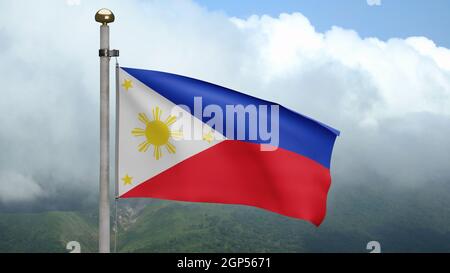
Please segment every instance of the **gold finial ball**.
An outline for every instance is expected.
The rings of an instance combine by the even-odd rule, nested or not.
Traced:
[[[98,23],[106,24],[114,22],[115,18],[115,17],[111,10],[105,8],[101,8],[95,15],[95,21],[100,22]]]

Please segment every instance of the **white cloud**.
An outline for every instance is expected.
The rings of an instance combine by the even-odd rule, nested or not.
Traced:
[[[66,0],[66,4],[69,6],[77,6],[81,4],[81,0]]]
[[[276,18],[268,16],[252,16],[246,19],[229,18],[223,13],[209,11],[189,1],[108,1],[108,5],[116,14],[116,22],[111,25],[111,47],[121,49],[121,65],[167,71],[200,78],[270,100],[274,100],[339,129],[343,132],[336,145],[332,168],[338,185],[349,180],[363,182],[374,177],[397,184],[412,184],[437,179],[450,179],[447,167],[450,157],[449,149],[450,119],[450,51],[436,45],[426,37],[395,38],[384,41],[374,38],[363,39],[355,31],[335,27],[324,33],[316,31],[307,18],[300,13],[283,14]],[[98,63],[98,24],[94,22],[95,11],[105,5],[104,1],[86,1],[76,9],[70,9],[61,1],[0,1],[0,47],[2,94],[4,99],[0,100],[0,167],[20,172],[27,165],[27,172],[35,177],[51,177],[38,180],[45,190],[55,187],[66,188],[66,181],[75,181],[78,186],[96,192],[98,176]]]
[[[31,201],[38,197],[44,196],[44,191],[36,181],[34,181],[32,177],[23,175],[19,173],[8,171],[4,172],[0,172],[0,202],[16,202]]]
[[[376,122],[385,118],[398,117],[408,113],[419,112],[428,112],[450,116],[450,88],[449,84],[450,66],[450,50],[443,48],[439,48],[431,41],[423,37],[415,37],[404,40],[400,39],[391,39],[387,41],[381,41],[375,38],[361,39],[355,31],[334,27],[325,33],[318,33],[306,18],[298,13],[289,15],[283,13],[279,18],[261,17],[252,17],[246,20],[232,19],[235,24],[245,35],[246,42],[251,43],[255,52],[252,56],[253,61],[248,71],[256,71],[262,79],[279,82],[277,80],[291,81],[313,69],[322,68],[318,73],[324,73],[327,69],[327,65],[339,66],[340,71],[335,71],[335,75],[347,71],[360,74],[361,85],[371,85],[374,90],[374,94],[365,97],[357,97],[366,91],[367,87],[361,86],[361,90],[352,90],[355,86],[347,82],[343,89],[352,91],[345,94],[342,98],[348,101],[358,99],[356,103],[364,101],[370,103],[374,98],[378,98],[376,107],[361,109],[364,117]],[[291,97],[296,96],[289,90],[284,90],[285,94]],[[292,105],[297,108],[308,106],[306,100],[304,105]],[[307,89],[317,89],[312,83]]]
[[[367,4],[370,6],[380,6],[382,3],[382,1],[380,0],[366,0]]]

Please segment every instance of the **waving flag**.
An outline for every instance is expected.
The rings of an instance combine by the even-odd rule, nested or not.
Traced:
[[[339,131],[271,102],[262,100],[222,87],[202,81],[169,73],[128,68],[120,68],[119,77],[117,152],[119,198],[155,198],[184,201],[250,205],[292,217],[307,220],[319,226],[325,217],[327,194],[331,183],[330,163],[333,146]]]

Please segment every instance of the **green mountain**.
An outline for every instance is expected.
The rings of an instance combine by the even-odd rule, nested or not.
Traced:
[[[382,252],[450,252],[450,190],[446,184],[437,184],[420,187],[398,188],[387,185],[378,184],[370,186],[361,186],[351,185],[331,190],[328,207],[328,214],[324,223],[318,228],[306,222],[282,216],[259,209],[245,206],[176,202],[156,200],[120,200],[119,205],[119,224],[117,248],[119,252],[367,252],[366,243],[373,240],[380,241]],[[89,212],[0,213],[0,252],[68,252],[65,247],[68,241],[79,241],[83,252],[95,252],[97,248],[97,226],[96,207]],[[114,247],[114,232],[111,241]]]
[[[256,208],[237,206],[210,204],[200,204],[164,201],[151,201],[131,218],[131,224],[120,229],[118,249],[122,252],[288,252],[368,252],[365,247],[369,241],[379,241],[383,252],[450,252],[450,234],[450,189],[445,183],[411,187],[402,186],[397,188],[386,184],[366,186],[350,185],[331,190],[328,206],[328,215],[323,224],[318,228],[307,222],[282,216]]]
[[[0,252],[67,252],[66,247],[67,242],[72,241],[78,241],[82,246],[84,252],[93,252],[97,250],[97,239],[96,220],[87,214],[76,212],[65,212],[51,211],[53,212],[33,213],[0,213]]]

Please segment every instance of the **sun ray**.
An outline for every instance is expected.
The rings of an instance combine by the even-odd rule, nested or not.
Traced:
[[[160,119],[161,113],[162,115],[162,110],[157,106],[156,108],[152,109],[153,117],[155,121],[159,121]]]
[[[147,140],[138,145],[138,148],[139,152],[145,152],[149,149],[147,148],[152,144]]]
[[[137,137],[140,136],[144,136],[145,134],[145,130],[141,128],[135,128],[132,130],[132,134]]]
[[[151,122],[145,113],[139,113],[138,115],[138,119],[143,123],[146,125],[147,125]]]
[[[168,142],[167,142],[165,146],[166,146],[167,151],[172,154],[174,154],[176,152],[176,148],[172,143]]]
[[[176,117],[172,115],[169,115],[165,122],[165,123],[167,126],[171,126],[174,122],[175,124],[176,118]]]
[[[154,146],[154,157],[157,159],[155,160],[159,160],[159,159],[162,155],[161,150],[161,146],[157,145],[159,146]]]
[[[170,136],[176,138],[178,138],[183,136],[183,132],[181,131],[170,131]]]

